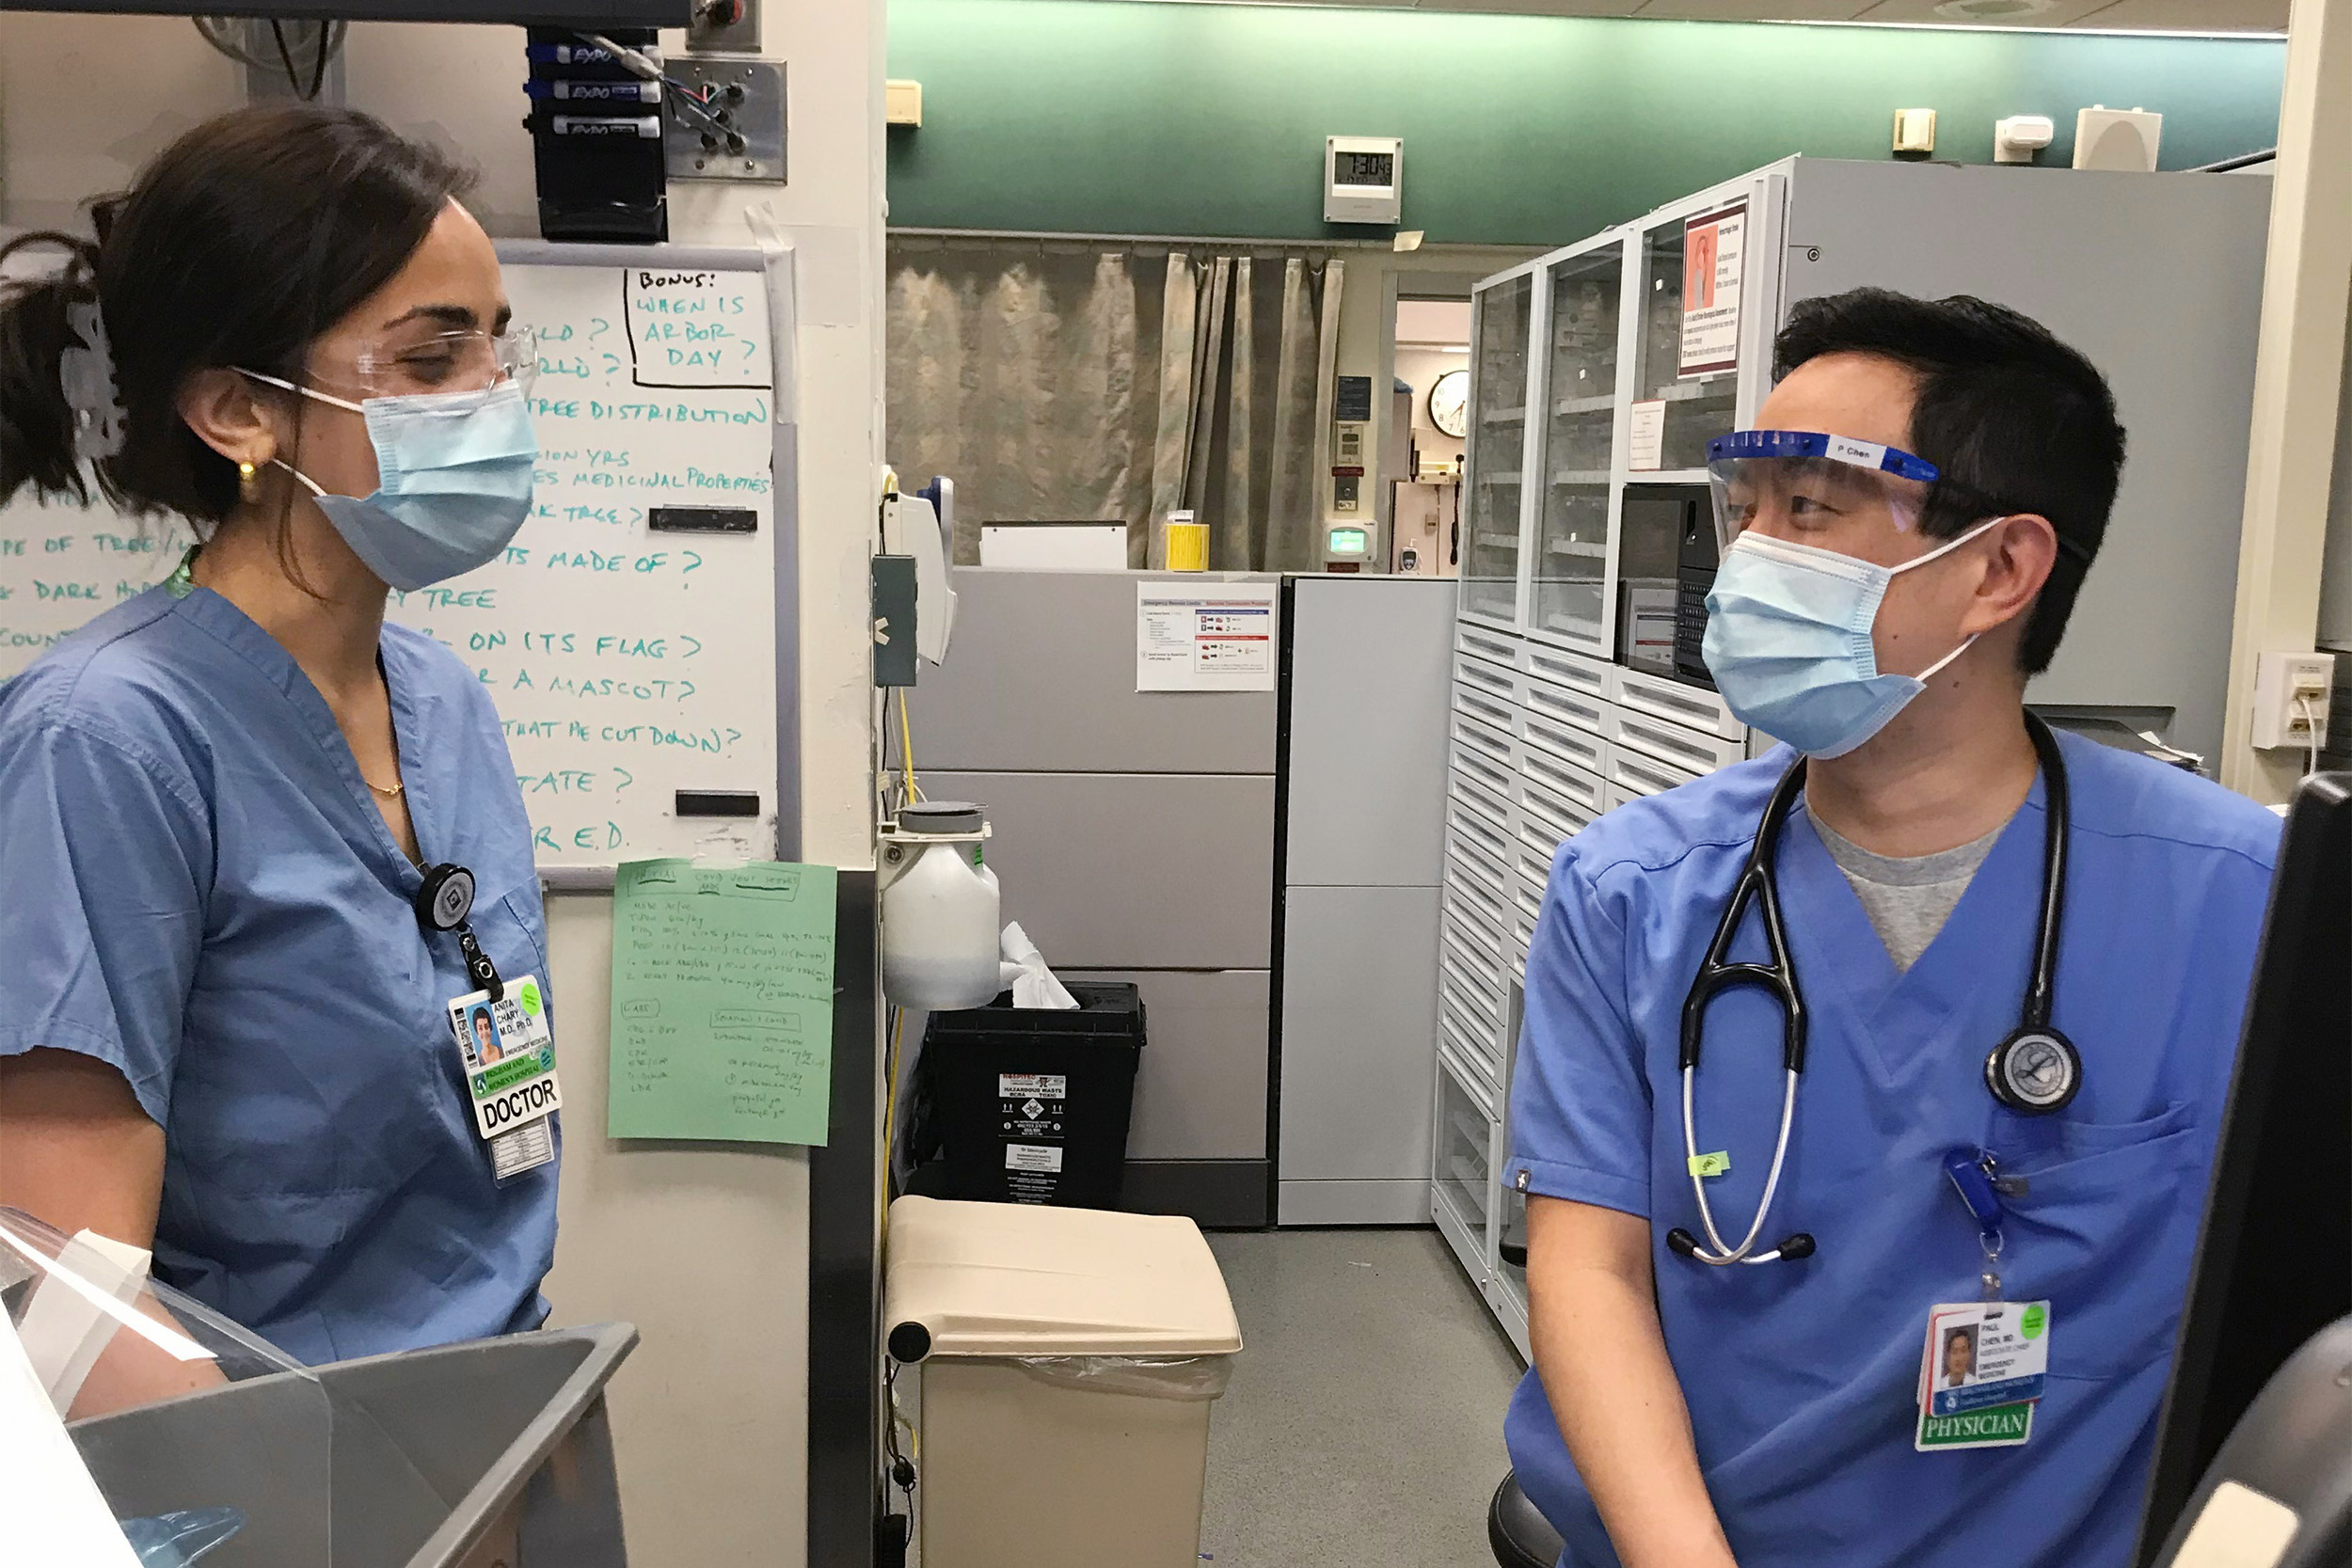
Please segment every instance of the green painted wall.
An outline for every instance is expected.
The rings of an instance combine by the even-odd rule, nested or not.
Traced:
[[[1427,230],[1430,241],[1559,245],[1786,154],[1884,159],[1897,106],[1939,110],[1938,157],[1989,163],[1994,119],[2020,112],[2050,115],[2060,135],[2042,162],[2069,163],[2074,111],[2094,102],[2164,112],[2163,165],[2185,168],[2273,143],[2284,58],[2283,42],[1581,19],[1090,0],[891,0],[888,73],[924,84],[926,125],[890,132],[889,217],[893,226],[1299,238],[1348,232],[1321,222],[1321,150],[1327,134],[1398,135],[1406,140],[1405,227]]]

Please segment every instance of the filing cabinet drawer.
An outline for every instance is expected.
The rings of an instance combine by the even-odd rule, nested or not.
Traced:
[[[1599,692],[1557,684],[1531,676],[1521,682],[1522,706],[1528,714],[1543,717],[1555,722],[1597,734],[1604,733],[1612,703]]]
[[[1514,730],[1518,706],[1512,693],[1500,692],[1478,682],[1456,679],[1451,688],[1451,705],[1454,713],[1466,714],[1496,729],[1507,732]],[[1513,693],[1518,689],[1514,683]]]
[[[1530,852],[1542,852],[1548,866],[1559,845],[1585,827],[1599,814],[1600,802],[1597,790],[1590,802],[1574,801],[1552,793],[1530,779],[1521,779],[1521,803],[1513,827],[1522,859]]]
[[[1516,783],[1522,792],[1518,798],[1524,803],[1524,787],[1532,784],[1543,790],[1548,796],[1566,800],[1581,810],[1587,822],[1603,810],[1603,770],[1607,765],[1605,751],[1595,768],[1562,761],[1534,750],[1522,751]]]
[[[1498,788],[1456,769],[1448,775],[1447,822],[1476,843],[1485,845],[1491,859],[1507,860],[1509,795],[1506,788]]]
[[[1695,729],[1724,740],[1745,741],[1745,727],[1733,716],[1718,692],[1710,689],[1632,670],[1619,669],[1613,696],[1620,705]]]
[[[1497,665],[1515,668],[1518,666],[1524,643],[1522,639],[1505,632],[1457,622],[1454,646],[1457,653],[1466,654]]]
[[[1499,974],[1508,939],[1504,932],[1493,929],[1486,922],[1457,908],[1447,908],[1441,922],[1441,945],[1457,951],[1464,962],[1473,967],[1482,967],[1491,974]]]
[[[1628,799],[1655,794],[1692,781],[1697,774],[1658,760],[1629,747],[1617,745],[1611,750],[1609,780],[1625,791]]]
[[[1521,744],[1523,761],[1541,752],[1597,774],[1606,773],[1606,742],[1601,733],[1599,714],[1596,712],[1594,725],[1577,727],[1530,705],[1516,710],[1518,732]]]
[[[1485,1094],[1495,1097],[1503,1086],[1502,1079],[1503,1053],[1499,1036],[1489,1038],[1474,1026],[1440,1010],[1438,1044],[1439,1053],[1449,1057],[1455,1070]]]
[[[1509,927],[1509,872],[1500,863],[1490,863],[1482,856],[1454,857],[1450,863],[1442,902],[1448,913],[1457,913],[1487,930],[1493,945],[1499,949]]]
[[[1449,760],[1454,769],[1508,799],[1518,770],[1517,741],[1505,731],[1493,728],[1456,709],[1450,725],[1452,747]]]
[[[1697,775],[1743,759],[1744,743],[1709,735],[1621,705],[1613,710],[1609,738],[1617,748],[1630,747]]]
[[[1517,667],[1533,678],[1605,703],[1613,697],[1616,680],[1621,672],[1613,664],[1531,641],[1521,644]]]
[[[1456,689],[1468,688],[1484,693],[1492,699],[1507,704],[1518,702],[1524,686],[1524,677],[1515,669],[1488,663],[1483,659],[1457,654],[1454,661],[1454,680]]]
[[[1499,1037],[1502,1016],[1499,979],[1491,975],[1476,973],[1465,968],[1450,951],[1440,950],[1438,987],[1441,1009],[1467,1022],[1484,1036]]]

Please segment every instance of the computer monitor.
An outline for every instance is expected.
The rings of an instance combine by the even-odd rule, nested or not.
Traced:
[[[2199,1253],[2181,1327],[2144,1509],[2136,1561],[2153,1563],[2205,1471],[2265,1383],[2314,1334],[2352,1311],[2352,773],[2328,773],[2306,781],[2288,816],[2229,1101],[2208,1190]]]

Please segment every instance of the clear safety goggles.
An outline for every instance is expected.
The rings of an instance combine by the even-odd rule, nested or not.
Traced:
[[[1940,471],[1934,464],[1899,449],[1822,433],[1748,429],[1709,440],[1708,464],[1719,546],[1725,547],[1750,526],[1786,523],[1799,530],[1824,527],[1841,518],[1888,517],[1900,531],[1915,531]]]
[[[537,336],[532,328],[516,325],[496,334],[476,330],[427,332],[388,338],[360,347],[349,359],[317,364],[307,387],[294,387],[278,378],[247,372],[253,378],[345,407],[382,398],[434,396],[450,414],[469,413],[497,388],[513,382],[528,393],[539,369]]]

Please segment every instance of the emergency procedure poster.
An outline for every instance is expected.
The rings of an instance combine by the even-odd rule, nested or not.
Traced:
[[[1679,373],[1683,378],[1737,368],[1746,207],[1743,203],[1686,220]]]
[[[1136,691],[1262,691],[1275,689],[1275,626],[1279,585],[1271,582],[1221,583],[1138,580],[1136,644]]]

